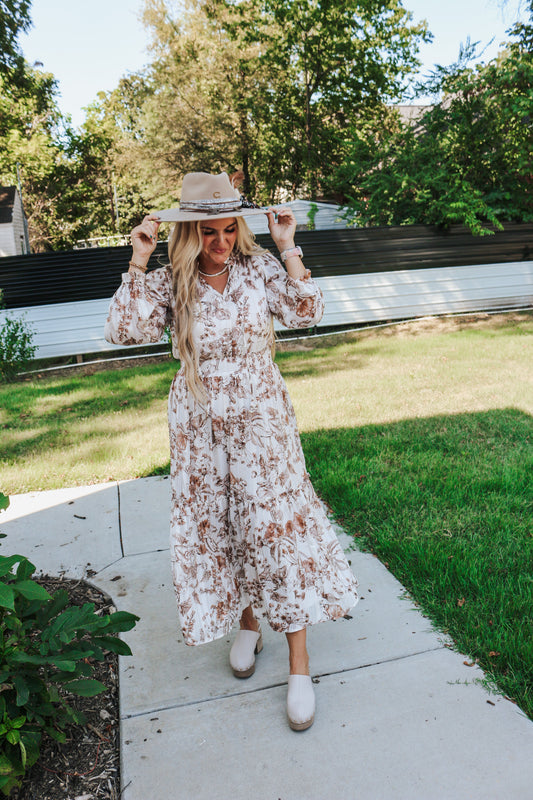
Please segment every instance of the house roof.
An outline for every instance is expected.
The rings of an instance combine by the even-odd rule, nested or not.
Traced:
[[[428,111],[430,110],[435,106],[426,104],[425,105],[419,104],[402,104],[393,106],[398,112],[403,123],[415,123]]]
[[[14,185],[9,187],[0,187],[0,224],[7,224],[12,222],[13,218],[13,211],[17,189]]]

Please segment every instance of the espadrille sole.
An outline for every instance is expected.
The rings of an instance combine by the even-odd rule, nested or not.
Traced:
[[[314,720],[314,715],[310,719],[306,721],[301,723],[297,723],[288,718],[290,728],[295,731],[302,731],[308,729],[313,724]]]
[[[244,670],[238,670],[232,667],[232,670],[235,677],[243,679],[251,676],[255,671],[255,658],[253,663],[248,669]],[[258,655],[263,648],[263,643],[262,636],[261,634],[257,641],[254,650],[254,655]]]

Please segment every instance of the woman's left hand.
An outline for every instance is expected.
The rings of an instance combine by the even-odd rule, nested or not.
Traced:
[[[287,206],[281,206],[279,207],[272,207],[267,210],[268,224],[269,230],[273,240],[280,252],[294,247],[294,236],[296,228],[296,221],[291,208]]]

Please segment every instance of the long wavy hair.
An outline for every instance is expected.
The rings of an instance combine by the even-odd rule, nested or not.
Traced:
[[[206,394],[199,375],[199,360],[193,338],[194,313],[197,302],[197,275],[198,265],[197,261],[202,249],[202,240],[201,221],[186,221],[176,223],[170,235],[168,251],[172,275],[172,286],[176,304],[176,335],[178,352],[188,387],[198,401],[205,402]],[[256,244],[254,235],[242,217],[236,217],[238,232],[233,250],[247,256],[260,253],[264,250]]]

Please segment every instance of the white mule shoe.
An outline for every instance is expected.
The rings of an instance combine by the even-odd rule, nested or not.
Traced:
[[[315,711],[315,698],[312,681],[310,675],[289,675],[288,682],[287,707],[288,718],[291,729],[298,731],[304,730],[308,728],[313,724]]]
[[[257,631],[240,629],[238,632],[235,641],[230,652],[230,662],[234,675],[239,678],[246,678],[252,675],[255,670],[255,655],[262,651],[263,643],[261,629]]]

